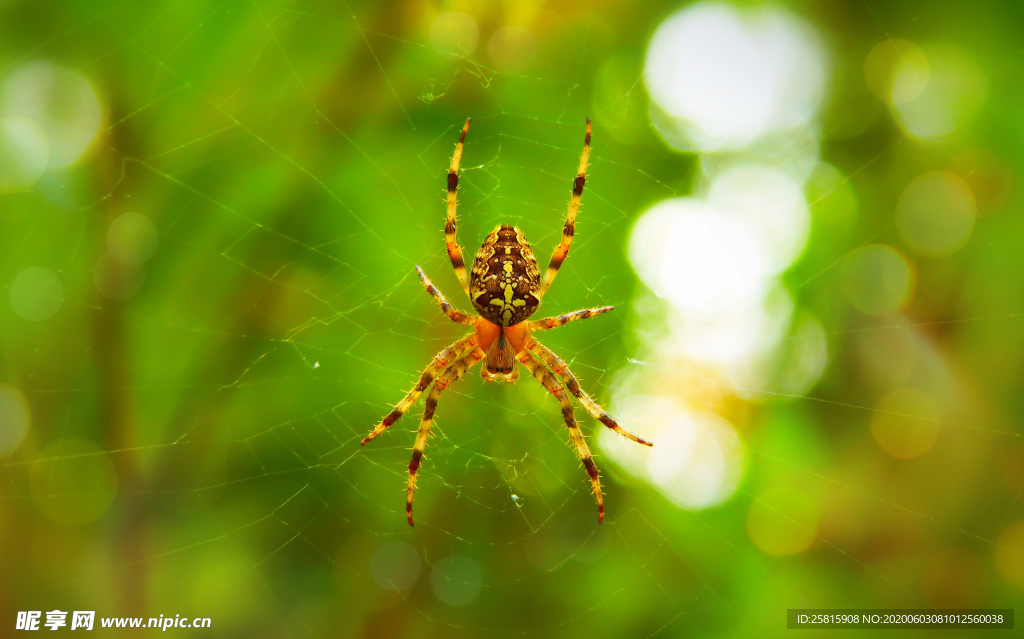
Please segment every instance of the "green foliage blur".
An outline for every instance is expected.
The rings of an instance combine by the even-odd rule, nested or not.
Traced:
[[[413,267],[419,264],[456,306],[469,310],[443,246],[445,172],[463,121],[473,118],[463,158],[458,235],[469,258],[496,223],[517,224],[545,261],[560,233],[588,115],[594,121],[594,150],[572,253],[543,304],[542,316],[609,304],[617,311],[545,335],[599,401],[607,401],[614,374],[636,356],[640,310],[631,303],[644,290],[625,252],[631,225],[652,204],[693,191],[702,158],[670,148],[651,125],[642,72],[647,41],[663,19],[684,5],[676,2],[430,2],[1,0],[0,82],[26,64],[47,61],[86,78],[100,108],[99,132],[76,163],[47,169],[27,191],[0,194],[0,402],[0,448],[29,428],[0,462],[0,632],[9,637],[18,611],[95,610],[98,616],[210,616],[212,628],[169,633],[222,637],[738,637],[783,635],[787,607],[1013,607],[1024,589],[1024,541],[1007,531],[1023,517],[1022,395],[1024,239],[1020,194],[1024,113],[1020,63],[1021,11],[1014,2],[792,2],[786,6],[815,26],[830,53],[828,90],[821,114],[821,156],[845,177],[840,195],[807,187],[813,215],[809,245],[783,279],[796,303],[814,313],[827,334],[828,368],[807,395],[754,402],[732,387],[721,390],[747,451],[743,482],[727,503],[704,511],[683,510],[597,454],[606,490],[603,526],[554,401],[527,376],[514,385],[483,383],[475,371],[442,396],[415,497],[416,528],[404,520],[408,460],[422,404],[366,448],[359,442],[415,382],[430,358],[462,333],[424,292]],[[858,313],[841,293],[842,260],[863,243],[887,243],[910,256],[892,220],[907,182],[932,169],[965,176],[979,204],[970,244],[947,258],[913,257],[915,294],[901,313],[881,318]],[[970,53],[987,81],[986,101],[954,137],[925,142],[906,134],[865,84],[864,59],[887,38],[952,44]],[[909,460],[887,454],[872,435],[872,419],[902,411],[877,408],[905,364],[933,371],[939,392],[956,393],[956,412],[943,415],[935,449]],[[757,498],[778,487],[798,487],[814,505],[813,543],[794,555],[767,555],[747,531],[758,516],[792,521]],[[470,14],[479,26],[479,44],[470,56],[445,54],[430,37],[431,23],[446,10]],[[505,61],[487,42],[507,24],[526,25],[536,37],[535,56]],[[836,218],[839,196],[857,202],[852,218]],[[602,426],[577,409],[585,435]]]

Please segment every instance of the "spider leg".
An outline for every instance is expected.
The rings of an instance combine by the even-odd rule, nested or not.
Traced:
[[[573,321],[585,319],[608,312],[614,309],[613,305],[595,308],[579,310],[561,315],[536,320],[529,322],[529,331],[540,331],[547,330],[559,327]]]
[[[592,398],[583,390],[575,377],[565,362],[550,349],[534,339],[527,347],[529,351],[535,354],[556,374],[561,376],[565,381],[565,386],[592,415],[610,429],[635,442],[647,446],[653,446],[653,444],[621,428],[613,418]]]
[[[433,423],[433,417],[440,394],[453,382],[459,378],[470,368],[482,359],[486,355],[477,347],[448,366],[438,377],[426,399],[424,411],[409,466],[409,477],[407,489],[407,514],[409,525],[414,525],[412,515],[412,505],[416,483],[416,476]]]
[[[430,280],[421,268],[417,264],[416,269],[429,294],[435,298],[439,303],[443,311],[454,322],[465,325],[473,325],[477,322],[475,317],[454,308],[436,286]]]
[[[588,118],[586,124],[585,142],[578,169],[578,173],[574,181],[573,189],[563,230],[561,242],[555,249],[548,266],[539,290],[539,295],[543,296],[547,291],[568,254],[574,234],[575,219],[578,211],[585,182],[586,170],[590,151],[591,129],[590,119]]]
[[[445,228],[446,248],[452,264],[461,285],[468,296],[470,292],[469,281],[461,248],[458,243],[456,235],[456,216],[457,206],[458,172],[462,154],[464,141],[470,125],[471,119],[467,119],[455,148],[447,178],[447,219]]]
[[[468,351],[477,346],[477,337],[475,332],[457,341],[437,354],[423,372],[420,379],[416,385],[370,433],[360,444],[364,445],[375,438],[396,421],[406,412],[435,378],[438,372],[460,358]]]
[[[603,497],[597,468],[584,438],[578,427],[574,414],[574,410],[565,388],[551,372],[524,350],[517,355],[518,359],[548,391],[552,393],[559,402],[562,410],[562,415],[574,444],[591,481],[599,511],[599,524],[603,521],[604,508],[603,503]]]

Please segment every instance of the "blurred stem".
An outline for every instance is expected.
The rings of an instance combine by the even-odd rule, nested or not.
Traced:
[[[143,554],[143,540],[145,516],[142,500],[141,474],[129,395],[131,377],[127,360],[122,302],[105,300],[97,316],[95,331],[99,396],[100,423],[107,425],[105,447],[112,452],[119,482],[119,511],[121,518],[112,540],[112,554],[119,558],[115,563],[120,566],[120,597],[123,615],[144,615],[146,575],[146,563]],[[113,277],[123,277],[123,267],[114,268]],[[96,235],[105,241],[107,233],[101,232]]]

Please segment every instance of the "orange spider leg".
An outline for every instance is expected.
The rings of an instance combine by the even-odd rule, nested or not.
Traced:
[[[603,522],[604,506],[598,471],[588,447],[575,419],[573,407],[564,386],[542,364],[531,357],[528,351],[524,350],[517,355],[517,359],[528,369],[541,384],[553,394],[560,404],[563,418],[568,428],[575,447],[590,478],[599,511],[599,523]]]
[[[594,400],[584,391],[567,365],[560,357],[547,347],[535,340],[531,340],[526,349],[535,354],[556,374],[561,376],[565,381],[565,386],[592,415],[610,429],[635,442],[647,446],[653,446],[653,444],[621,428],[613,418]]]
[[[458,174],[463,148],[464,141],[472,119],[467,119],[461,133],[460,139],[456,145],[447,176],[447,217],[445,229],[446,246],[449,257],[460,283],[466,294],[470,295],[469,280],[461,248],[458,243],[456,235],[456,218],[457,204]]]
[[[416,385],[370,433],[360,444],[364,445],[375,438],[396,421],[406,412],[435,378],[438,372],[446,368],[454,361],[460,358],[468,351],[477,346],[477,336],[475,332],[459,340],[443,350],[436,356],[423,372],[420,379]]]
[[[482,359],[485,354],[479,348],[475,348],[460,359],[449,365],[438,377],[426,399],[424,411],[409,466],[409,477],[407,489],[407,514],[409,526],[413,526],[412,507],[417,473],[433,423],[433,417],[440,394],[453,382],[459,378],[470,368]]]
[[[585,142],[573,188],[571,197],[560,243],[555,249],[543,278],[539,291],[540,296],[544,295],[552,283],[569,252],[574,234],[575,220],[580,204],[585,183],[586,171],[590,151],[591,131],[591,125],[589,117],[586,122],[586,129]]]
[[[530,331],[540,331],[554,329],[573,321],[585,319],[614,310],[614,306],[607,306],[589,309],[584,309],[557,316],[550,317],[528,322],[528,327]]]

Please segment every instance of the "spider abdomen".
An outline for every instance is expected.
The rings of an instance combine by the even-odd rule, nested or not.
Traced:
[[[481,316],[499,326],[508,327],[523,321],[533,314],[539,305],[540,269],[530,245],[517,227],[499,224],[487,237],[477,253],[472,267],[470,281],[470,296],[474,307]]]

